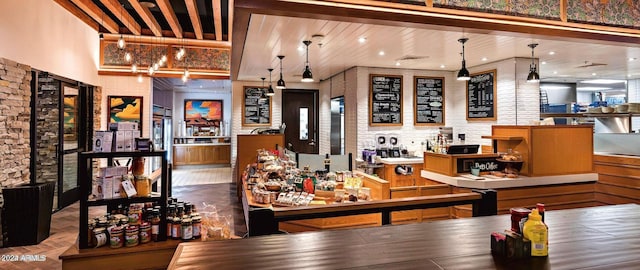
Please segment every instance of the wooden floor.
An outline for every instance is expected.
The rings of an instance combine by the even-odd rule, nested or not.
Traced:
[[[57,257],[76,241],[78,233],[79,204],[77,202],[53,214],[50,233],[49,237],[37,245],[29,246],[5,248],[0,249],[0,255],[46,255],[46,260],[42,262],[10,262],[0,261],[0,269],[61,269],[61,262]],[[193,184],[188,182],[190,177],[188,171],[181,169],[178,176],[183,178],[182,183],[177,186],[174,183],[172,195],[180,200],[194,203],[198,209],[202,209],[203,202],[215,205],[219,214],[232,217],[233,223],[232,233],[237,236],[243,237],[247,233],[241,205],[237,200],[235,195],[236,190],[235,185],[230,183],[231,173],[230,168],[217,168],[208,171],[210,179],[228,179],[227,183],[213,184]],[[99,207],[92,207],[89,214],[90,217],[102,215],[106,209]],[[197,174],[200,179],[204,178],[200,169]]]

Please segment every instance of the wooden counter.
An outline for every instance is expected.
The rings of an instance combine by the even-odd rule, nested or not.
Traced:
[[[603,204],[640,203],[640,156],[613,155],[597,154],[594,157],[594,165],[599,177],[595,190],[595,196],[597,203]]]
[[[230,144],[217,143],[215,144],[175,144],[173,147],[173,163],[175,166],[188,165],[223,164],[230,164]]]
[[[565,210],[546,211],[545,220],[550,229],[549,238],[549,256],[522,260],[502,260],[492,256],[489,244],[490,233],[510,228],[510,215],[505,215],[436,221],[432,222],[346,230],[324,231],[285,235],[274,235],[234,240],[179,244],[168,268],[172,270],[193,269],[485,269],[636,269],[640,263],[640,235],[638,231],[640,220],[640,206],[636,204],[605,206]]]

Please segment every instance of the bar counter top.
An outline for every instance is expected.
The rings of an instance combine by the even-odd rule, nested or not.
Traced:
[[[640,263],[640,233],[640,205],[636,204],[617,205],[546,211],[545,220],[549,228],[549,256],[516,260],[493,257],[490,250],[490,234],[495,231],[500,232],[511,227],[510,215],[503,215],[446,220],[422,223],[344,230],[338,230],[264,236],[233,240],[180,243],[167,269],[428,269],[592,269],[636,269]]]
[[[502,188],[510,188],[560,184],[578,183],[589,182],[594,182],[598,180],[598,173],[593,173],[576,174],[530,177],[520,175],[518,178],[488,178],[492,176],[480,176],[485,179],[479,180],[475,180],[460,176],[450,176],[423,170],[421,172],[421,176],[425,178],[458,187],[469,188],[491,189]]]
[[[379,163],[392,165],[411,164],[421,164],[424,162],[423,157],[401,157],[397,158],[381,158]]]

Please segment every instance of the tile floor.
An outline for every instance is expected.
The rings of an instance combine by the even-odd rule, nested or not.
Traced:
[[[173,170],[173,196],[183,201],[188,201],[201,208],[203,202],[214,204],[219,214],[233,217],[233,234],[242,237],[246,232],[246,228],[242,208],[235,195],[236,189],[231,180],[231,167],[214,168],[192,167],[183,167]],[[0,269],[44,269],[62,269],[61,261],[57,257],[76,242],[78,231],[79,204],[77,202],[53,214],[51,223],[50,236],[38,245],[4,248],[0,248],[0,255],[46,255],[46,260],[42,262],[6,262],[0,261]],[[101,215],[106,209],[99,207],[92,207],[89,214],[90,217]]]

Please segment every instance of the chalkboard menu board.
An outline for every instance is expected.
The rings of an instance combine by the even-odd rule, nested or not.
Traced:
[[[445,108],[444,99],[445,95],[444,88],[444,77],[428,77],[414,76],[414,125],[444,125]]]
[[[242,121],[243,126],[271,126],[271,97],[266,96],[265,98],[262,98],[262,93],[265,89],[258,87],[251,87],[245,86],[243,94]]]
[[[372,126],[402,125],[403,112],[402,111],[402,75],[381,75],[371,74],[370,79],[369,108],[370,108],[369,119],[369,124]]]
[[[482,73],[471,74],[471,78],[467,83],[466,99],[467,101],[467,121],[478,121],[495,120],[497,119],[496,112],[496,74],[496,70],[481,72]]]

